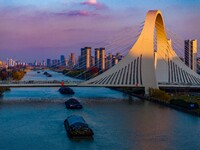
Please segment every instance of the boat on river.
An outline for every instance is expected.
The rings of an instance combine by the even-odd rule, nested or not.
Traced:
[[[45,77],[52,77],[52,75],[50,73],[46,72],[42,73],[47,76]]]
[[[84,120],[82,116],[80,116],[72,115],[74,116],[70,116],[64,121],[64,125],[68,135],[71,138],[92,138],[94,134],[92,130],[88,125],[85,120]]]
[[[83,107],[78,100],[74,98],[71,98],[65,102],[66,108],[69,109],[82,109]]]
[[[64,86],[60,88],[59,91],[61,94],[74,94],[74,91],[70,88],[66,86]]]

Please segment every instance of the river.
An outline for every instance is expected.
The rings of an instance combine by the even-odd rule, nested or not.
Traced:
[[[67,110],[63,102],[71,96],[62,95],[58,92],[58,88],[12,88],[10,92],[6,92],[1,99],[0,108],[0,150],[83,150],[149,150],[185,150],[192,149],[190,150],[200,149],[200,118],[162,106],[134,98],[120,92],[105,88],[82,88],[74,87],[75,95],[73,96],[80,100],[84,108],[81,110]],[[82,115],[94,132],[94,140],[70,140],[66,134],[63,122],[70,115]],[[51,78],[47,78],[41,73],[39,74],[35,71],[29,71],[22,80],[72,80],[72,79],[61,74],[49,71],[54,76]]]

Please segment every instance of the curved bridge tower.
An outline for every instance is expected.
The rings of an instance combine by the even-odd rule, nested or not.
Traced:
[[[92,86],[115,87],[128,87],[145,86],[146,91],[150,88],[158,88],[160,83],[173,84],[200,84],[200,79],[198,74],[197,74],[184,64],[175,53],[167,39],[162,13],[158,10],[151,10],[148,11],[143,29],[139,37],[134,45],[130,50],[127,56],[116,65],[100,75],[94,78],[79,84],[79,86]],[[154,39],[156,36],[156,46],[154,40]]]

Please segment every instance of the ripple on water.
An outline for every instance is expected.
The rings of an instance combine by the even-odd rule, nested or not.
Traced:
[[[66,109],[64,103],[71,96],[65,96],[58,93],[57,88],[49,88],[43,89],[39,88],[35,89],[22,88],[20,89],[12,89],[11,92],[5,93],[4,97],[0,99],[0,150],[23,150],[30,149],[45,150],[43,149],[53,150],[57,149],[61,150],[72,149],[76,150],[115,149],[139,149],[143,150],[160,149],[199,149],[200,145],[199,141],[200,137],[200,118],[167,108],[158,106],[158,105],[136,99],[123,94],[119,92],[104,88],[73,88],[76,94],[72,96],[76,98],[84,105],[84,109],[76,111]],[[69,115],[79,115],[83,116],[95,133],[93,141],[84,141],[86,140],[77,141],[71,140],[67,137],[63,122]],[[44,80],[45,76],[36,72],[29,72],[26,76],[27,81],[33,78],[35,78]],[[68,78],[56,73],[52,73],[55,79]]]

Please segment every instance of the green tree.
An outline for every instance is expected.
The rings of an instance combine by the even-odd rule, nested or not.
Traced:
[[[162,101],[169,102],[171,100],[171,96],[167,93],[166,92],[159,89],[157,89],[149,88],[149,96],[154,97],[152,98],[156,98]]]

